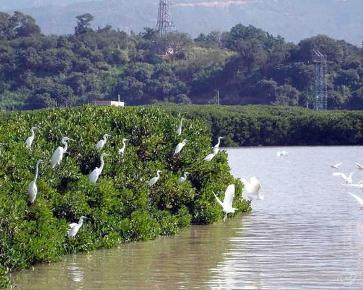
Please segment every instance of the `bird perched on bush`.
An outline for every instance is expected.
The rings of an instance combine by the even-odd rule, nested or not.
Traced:
[[[25,142],[26,148],[30,150],[32,146],[33,140],[34,142],[35,134],[35,130],[38,128],[36,127],[32,127],[30,131],[31,131],[31,136],[28,137]]]
[[[103,149],[104,146],[106,145],[107,141],[108,138],[112,136],[108,134],[104,134],[103,138],[97,142],[96,146],[96,150],[97,148],[98,150]]]
[[[104,167],[104,157],[109,155],[105,153],[102,153],[100,158],[101,162],[101,163],[100,167],[96,167],[89,175],[89,179],[90,183],[95,184],[96,184],[98,179],[102,172]]]
[[[73,223],[69,224],[69,230],[67,232],[68,237],[70,238],[74,238],[75,237],[82,226],[85,219],[88,219],[84,216],[81,216],[78,223]]]
[[[185,138],[182,142],[177,145],[174,152],[174,156],[180,153],[184,146],[186,145],[187,141]]]
[[[28,200],[30,204],[34,203],[35,200],[38,192],[37,184],[36,183],[38,178],[39,172],[39,165],[43,162],[42,160],[38,160],[36,164],[36,170],[34,180],[29,184],[28,189],[28,196],[29,196]]]
[[[61,141],[62,144],[64,144],[64,147],[59,146],[54,152],[51,159],[51,163],[53,170],[58,164],[59,166],[61,162],[65,153],[67,152],[68,148],[68,141],[73,140],[67,137],[63,137]]]

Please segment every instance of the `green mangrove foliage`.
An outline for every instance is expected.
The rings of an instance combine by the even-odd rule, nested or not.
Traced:
[[[117,108],[85,106],[71,109],[56,109],[33,112],[12,113],[1,116],[0,133],[0,286],[7,284],[6,273],[41,262],[55,261],[65,254],[111,247],[123,242],[153,239],[160,235],[173,235],[180,229],[193,223],[208,224],[222,219],[223,214],[213,195],[215,191],[222,198],[228,184],[236,183],[234,206],[241,212],[250,210],[249,203],[241,199],[242,183],[231,176],[226,153],[220,152],[211,163],[202,160],[211,150],[210,130],[201,120],[185,120],[182,135],[175,134],[179,119],[158,108]],[[68,150],[59,166],[52,170],[50,160],[54,150],[58,147],[63,136],[71,137]],[[27,187],[34,177],[36,162],[40,159],[44,160],[39,169],[38,194],[34,204],[28,204]],[[107,153],[102,174],[95,185],[89,182],[88,175],[100,162],[101,152]],[[88,217],[75,239],[67,238],[68,224],[78,221],[81,215]],[[33,125],[38,127],[31,150],[26,148],[25,142]],[[111,135],[102,150],[97,150],[95,145],[106,133]],[[188,142],[179,155],[173,156],[175,146],[185,138]],[[161,177],[151,189],[146,183],[155,175],[157,170],[161,170]],[[129,139],[123,156],[118,155],[124,138]],[[186,171],[190,173],[187,180],[181,184],[178,180]]]
[[[225,136],[226,138],[223,143],[224,146],[254,146],[263,145],[270,146],[293,145],[363,145],[363,111],[336,111],[318,112],[307,109],[283,106],[212,106],[214,105],[202,106],[179,105],[177,106],[169,105],[163,107],[175,114],[181,114],[187,117],[198,118],[207,121],[209,124],[215,140],[220,136]]]

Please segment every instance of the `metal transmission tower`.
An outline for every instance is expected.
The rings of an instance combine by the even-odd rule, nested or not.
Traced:
[[[327,56],[323,54],[318,50],[313,49],[313,61],[315,65],[315,99],[314,106],[315,110],[327,110],[327,101],[328,97],[327,90]]]
[[[162,36],[171,31],[174,30],[174,26],[172,20],[170,12],[170,0],[160,0],[159,5],[158,17],[156,29],[160,34]]]

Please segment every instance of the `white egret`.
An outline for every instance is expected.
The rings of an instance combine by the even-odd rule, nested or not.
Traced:
[[[179,137],[182,133],[183,119],[182,117],[180,120],[180,123],[176,131],[177,135],[179,135]]]
[[[25,144],[27,149],[31,149],[31,147],[35,137],[35,129],[36,131],[37,127],[32,127],[30,131],[31,131],[31,136],[30,136],[26,139]]]
[[[222,207],[225,214],[223,221],[225,222],[227,218],[228,213],[233,213],[238,209],[233,207],[232,205],[235,192],[235,186],[236,185],[232,184],[228,186],[225,192],[225,194],[223,202],[220,200],[214,192],[213,193],[217,201]]]
[[[95,184],[96,184],[98,179],[102,172],[104,167],[104,157],[109,155],[105,154],[107,153],[102,153],[100,158],[101,162],[101,163],[100,167],[96,167],[89,175],[89,179],[90,183]]]
[[[29,184],[28,189],[28,194],[29,198],[28,199],[29,203],[33,204],[35,200],[38,192],[37,184],[36,183],[38,178],[39,172],[39,165],[43,162],[42,160],[38,160],[36,164],[36,168],[34,180]]]
[[[104,134],[106,135],[103,135],[103,138],[97,142],[96,147],[98,150],[103,149],[104,146],[106,145],[108,137],[112,136],[108,134]]]
[[[355,162],[355,164],[359,170],[363,170],[363,165],[357,162]]]
[[[160,173],[162,172],[161,170],[157,170],[157,176],[154,177],[149,180],[148,185],[151,187],[157,183],[157,182],[160,178]]]
[[[351,184],[353,183],[352,178],[354,174],[354,172],[351,172],[348,177],[346,174],[339,172],[335,172],[334,171],[333,176],[339,176],[343,178],[346,183],[347,184]]]
[[[288,156],[288,152],[286,151],[279,151],[279,153],[278,151],[276,155],[279,157],[287,157]]]
[[[339,162],[339,163],[331,165],[330,167],[336,169],[338,169],[342,164],[342,162]]]
[[[61,141],[61,143],[65,146],[63,147],[59,146],[54,152],[51,158],[51,163],[53,170],[58,164],[59,166],[61,162],[65,153],[67,152],[68,148],[68,141],[73,139],[71,139],[67,137],[63,137]]]
[[[352,193],[348,192],[348,194],[352,196],[352,197],[356,199],[356,200],[360,205],[362,210],[363,208],[363,199],[360,197]]]
[[[219,149],[221,141],[221,140],[225,138],[226,137],[223,137],[219,136],[218,138],[218,142],[213,148],[215,149]]]
[[[69,224],[69,230],[67,232],[68,237],[70,238],[74,238],[75,237],[82,226],[85,219],[88,219],[84,216],[81,216],[78,223],[73,223]]]
[[[243,181],[244,187],[244,193],[245,193],[244,197],[248,197],[248,199],[251,199],[264,200],[264,196],[260,194],[261,185],[260,180],[256,177],[250,177],[250,179],[248,180],[244,178],[241,178],[242,183]]]
[[[188,172],[185,172],[183,177],[182,175],[178,180],[178,183],[183,183],[187,180],[187,176],[191,173]]]
[[[212,153],[207,155],[204,159],[204,161],[206,161],[210,162],[217,154],[218,153],[213,153],[215,152]]]
[[[125,152],[126,146],[126,141],[127,141],[129,140],[125,138],[124,137],[122,141],[123,143],[123,147],[119,149],[118,153],[122,156],[120,157],[123,157]]]
[[[187,141],[185,138],[182,142],[177,145],[174,152],[174,156],[180,153],[184,146],[186,145]]]

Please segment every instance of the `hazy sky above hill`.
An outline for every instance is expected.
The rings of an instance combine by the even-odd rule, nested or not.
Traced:
[[[246,25],[251,24],[274,34],[280,34],[288,40],[296,42],[304,38],[318,34],[326,34],[334,38],[343,39],[358,45],[363,42],[363,0],[173,0],[174,4],[172,10],[174,21],[178,30],[190,33],[194,36],[201,32],[207,32],[213,30],[227,30],[238,22]],[[158,4],[158,0],[10,0],[0,0],[0,10],[4,11],[19,10],[34,16],[45,33],[71,33],[75,24],[75,16],[88,12],[96,17],[94,23],[96,27],[108,24],[126,31],[133,30],[137,32],[146,27],[154,27],[156,22]]]

